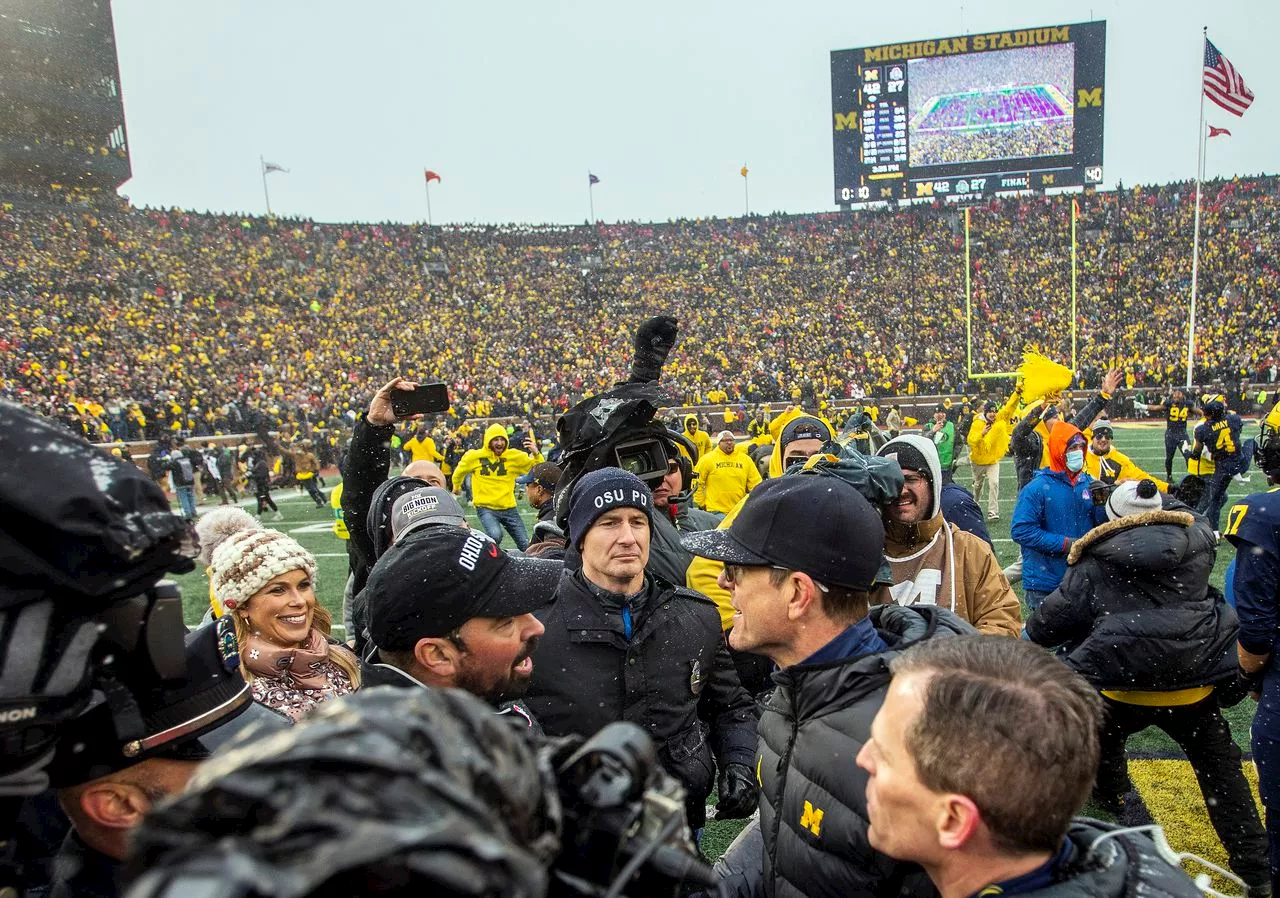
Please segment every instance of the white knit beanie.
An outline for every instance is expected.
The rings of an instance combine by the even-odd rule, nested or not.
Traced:
[[[1106,512],[1109,519],[1115,520],[1121,517],[1141,514],[1162,509],[1162,504],[1156,484],[1150,478],[1139,481],[1127,481],[1116,487],[1106,503]]]
[[[316,562],[313,556],[290,537],[278,531],[263,528],[247,514],[248,525],[231,516],[223,523],[225,532],[218,533],[221,538],[210,554],[209,573],[212,593],[227,611],[232,611],[241,606],[274,578],[294,570],[303,570],[314,581],[316,574]]]

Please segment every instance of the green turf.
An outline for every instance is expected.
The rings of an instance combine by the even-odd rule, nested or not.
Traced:
[[[266,521],[268,526],[287,532],[316,556],[319,568],[317,590],[320,601],[333,613],[335,622],[341,620],[342,595],[347,573],[346,544],[331,532],[332,513],[328,507],[319,510],[305,495],[290,488],[273,493],[286,519],[279,522]],[[1163,479],[1163,427],[1155,426],[1116,425],[1115,446],[1145,470]],[[1017,559],[1017,549],[1009,537],[1009,521],[1016,496],[1016,480],[1012,460],[1007,458],[1001,464],[1000,520],[988,524],[1001,565],[1005,566]],[[199,571],[176,578],[182,587],[188,623],[196,623],[207,608],[208,584],[203,572]],[[1130,752],[1144,756],[1181,757],[1174,742],[1153,728],[1133,736],[1129,743]],[[742,827],[741,821],[710,821],[705,829],[703,849],[709,857],[717,857]],[[1249,746],[1249,727],[1256,705],[1248,699],[1226,712],[1238,745],[1247,753]],[[1220,589],[1233,552],[1228,543],[1222,543],[1211,579]],[[1233,484],[1230,500],[1263,488],[1262,475],[1255,470],[1250,485]],[[972,471],[963,463],[956,472],[957,482],[972,489]],[[522,499],[518,505],[530,531],[536,516]],[[1178,456],[1174,469],[1175,483],[1185,472],[1185,465]],[[472,525],[479,526],[472,507],[465,506]],[[504,548],[512,548],[509,536],[504,536]],[[329,479],[326,487],[331,489],[337,480]],[[200,509],[215,507],[205,503]]]

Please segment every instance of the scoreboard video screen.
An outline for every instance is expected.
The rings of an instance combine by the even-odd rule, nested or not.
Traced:
[[[1102,181],[1105,44],[1105,22],[1091,22],[890,44],[831,52],[835,202],[839,205],[946,196],[987,195],[998,192],[1096,184]]]

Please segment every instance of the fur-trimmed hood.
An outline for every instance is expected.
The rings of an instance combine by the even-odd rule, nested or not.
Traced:
[[[1137,531],[1125,538],[1119,535],[1156,525],[1173,525],[1187,530],[1195,524],[1195,517],[1188,512],[1178,511],[1154,510],[1140,514],[1126,516],[1095,527],[1073,543],[1068,555],[1068,565],[1075,565],[1086,552],[1092,550],[1104,556],[1104,560],[1128,567],[1146,568],[1157,567],[1163,569],[1178,563],[1185,553],[1187,541],[1184,534],[1180,547],[1177,540],[1162,540],[1158,545],[1149,540],[1138,538]]]

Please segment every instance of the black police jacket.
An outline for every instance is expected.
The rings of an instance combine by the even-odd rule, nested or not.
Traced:
[[[713,787],[715,764],[752,764],[758,712],[751,697],[742,687],[726,648],[716,605],[699,593],[646,576],[645,595],[637,607],[630,641],[625,637],[619,613],[607,610],[579,570],[562,578],[554,602],[538,615],[547,629],[535,648],[532,685],[525,701],[548,734],[590,736],[610,722],[626,720],[643,727],[654,741],[665,769],[686,787],[689,823],[696,829],[705,821],[705,802]]]
[[[759,827],[763,842],[763,894],[775,898],[838,896],[934,896],[937,892],[918,865],[895,861],[871,848],[868,839],[869,821],[865,796],[868,775],[854,761],[870,734],[871,723],[882,704],[890,682],[889,661],[911,643],[941,635],[972,634],[977,631],[953,613],[935,606],[874,606],[871,619],[890,650],[816,665],[796,665],[773,673],[776,688],[764,704],[759,727],[759,752],[753,767],[761,788]]]
[[[1216,539],[1204,519],[1182,511],[1161,510],[1125,517],[1096,527],[1071,545],[1067,570],[1058,588],[1049,595],[1026,623],[1028,638],[1044,646],[1061,646],[1066,663],[1100,689],[1155,691],[1175,690],[1234,680],[1238,621],[1234,611],[1208,582],[1216,556]]]
[[[48,898],[116,898],[123,893],[122,882],[122,862],[101,853],[85,844],[73,830],[67,836],[54,862],[54,878],[48,893]]]

